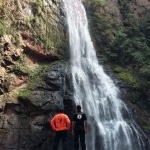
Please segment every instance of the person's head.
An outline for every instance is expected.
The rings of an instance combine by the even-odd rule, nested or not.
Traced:
[[[76,106],[77,111],[81,112],[79,111],[81,111],[81,106],[79,105]]]
[[[59,108],[58,111],[58,113],[63,113],[64,111],[64,109],[63,108]]]

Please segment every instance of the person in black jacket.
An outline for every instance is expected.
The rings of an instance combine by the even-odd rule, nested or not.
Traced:
[[[87,125],[88,127],[87,122],[87,118],[85,113],[81,112],[81,106],[79,105],[77,105],[77,112],[73,115],[72,124],[72,133],[74,136],[74,140],[75,150],[78,150],[79,148],[79,139],[80,137],[80,142],[82,150],[85,150],[86,148],[85,139],[85,135],[87,132]]]

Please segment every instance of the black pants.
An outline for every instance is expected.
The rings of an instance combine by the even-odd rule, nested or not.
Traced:
[[[67,150],[67,131],[66,130],[64,131],[56,131],[54,139],[53,150],[57,150],[58,144],[61,138],[62,140],[62,144],[63,150]]]
[[[74,136],[74,138],[75,150],[79,150],[79,140],[80,138],[80,142],[82,150],[86,150],[85,139],[85,131],[75,131]]]

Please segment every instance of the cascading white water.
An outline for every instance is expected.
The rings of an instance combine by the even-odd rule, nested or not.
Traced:
[[[110,77],[106,75],[101,65],[99,65],[90,35],[88,29],[88,23],[85,10],[80,0],[63,0],[66,13],[69,32],[70,50],[72,70],[73,81],[74,89],[74,99],[77,104],[81,104],[83,109],[87,116],[88,120],[89,127],[88,132],[86,139],[87,150],[144,150],[144,148],[142,140],[129,114],[128,110],[126,106],[119,98],[119,90],[114,84]]]

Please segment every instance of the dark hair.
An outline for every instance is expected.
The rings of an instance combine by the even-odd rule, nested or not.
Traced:
[[[80,105],[76,105],[78,106],[76,107],[79,112],[81,110],[81,106]]]

